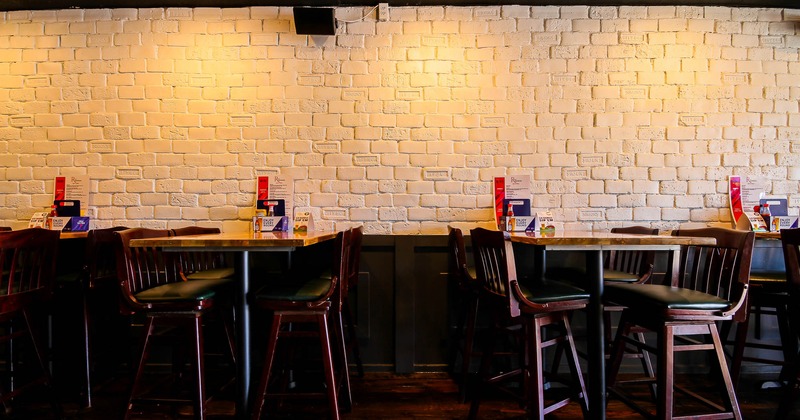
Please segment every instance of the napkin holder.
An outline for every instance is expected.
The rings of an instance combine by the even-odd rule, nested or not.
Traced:
[[[288,231],[288,217],[284,216],[256,216],[256,232],[263,232]]]

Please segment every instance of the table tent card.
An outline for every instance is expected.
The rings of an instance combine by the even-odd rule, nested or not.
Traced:
[[[66,232],[89,231],[90,219],[86,216],[89,199],[89,178],[85,175],[73,175],[71,176],[58,176],[54,178],[53,208],[50,213],[46,213],[45,222],[43,227],[54,230],[58,230]],[[32,218],[31,223],[35,223]]]
[[[309,211],[299,211],[295,214],[293,230],[295,232],[306,232],[315,230],[314,223],[313,214]]]
[[[534,231],[538,230],[535,216],[531,214],[531,179],[529,175],[513,175],[505,177],[495,177],[493,186],[494,196],[496,225],[499,230],[515,232],[528,231]]]
[[[256,204],[256,214],[253,219],[253,228],[255,232],[272,231],[288,231],[292,223],[293,195],[293,181],[290,177],[283,175],[274,175],[272,176],[259,176],[257,181]]]

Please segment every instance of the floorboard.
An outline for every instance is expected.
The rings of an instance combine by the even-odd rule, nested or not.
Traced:
[[[470,405],[458,402],[458,388],[451,376],[445,373],[422,373],[407,375],[399,375],[387,373],[367,373],[364,378],[352,378],[354,405],[352,412],[344,415],[345,419],[362,420],[371,419],[465,419]],[[81,409],[75,401],[63,401],[64,412],[67,419],[105,420],[121,418],[127,399],[127,380],[117,379],[108,382],[94,391],[94,405],[93,409]],[[744,419],[772,419],[782,390],[777,388],[761,389],[759,378],[743,378],[738,393]],[[492,392],[482,401],[479,418],[488,420],[519,419],[524,418],[524,411],[510,397],[498,392]],[[305,400],[300,402],[291,402],[278,407],[274,407],[269,418],[280,419],[317,419],[327,417],[326,405],[324,401]],[[48,419],[53,418],[48,405],[41,401],[17,401],[9,417],[13,419]],[[224,392],[210,404],[209,419],[224,419],[233,418],[234,405],[232,396]],[[187,407],[153,409],[137,418],[146,419],[191,419],[191,408]],[[611,398],[608,405],[608,419],[640,418],[640,416],[619,401]],[[549,416],[550,419],[574,419],[582,417],[579,406],[571,402],[568,406]],[[703,375],[679,378],[701,388],[707,381]],[[798,403],[792,418],[800,418],[800,401]],[[637,395],[645,402],[647,397],[644,391]]]

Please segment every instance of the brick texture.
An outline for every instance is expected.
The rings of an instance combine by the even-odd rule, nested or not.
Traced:
[[[730,221],[724,181],[728,175],[758,175],[769,179],[770,193],[786,195],[796,207],[800,200],[800,24],[784,20],[785,10],[715,7],[643,7],[536,6],[434,7],[391,7],[388,21],[378,22],[369,7],[337,7],[339,26],[336,37],[296,36],[290,8],[168,8],[0,13],[0,224],[23,228],[34,211],[44,211],[52,195],[54,175],[89,174],[95,226],[175,227],[191,223],[236,230],[249,229],[257,175],[282,173],[295,178],[296,203],[315,207],[321,226],[365,225],[368,233],[394,234],[445,233],[448,223],[491,224],[491,178],[498,175],[529,174],[533,178],[535,210],[552,210],[567,228],[588,229],[635,223],[665,228]],[[119,177],[114,167],[134,168],[139,178]]]

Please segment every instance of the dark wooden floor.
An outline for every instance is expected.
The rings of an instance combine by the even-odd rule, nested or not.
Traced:
[[[353,379],[353,390],[354,406],[352,412],[343,416],[347,419],[465,419],[470,405],[459,403],[457,386],[449,375],[442,373],[424,373],[408,375],[397,375],[385,373],[367,373],[366,377]],[[110,381],[95,391],[93,409],[80,409],[77,403],[65,400],[63,406],[66,419],[121,419],[127,397],[126,380]],[[738,392],[744,419],[772,419],[781,390],[777,389],[760,389],[757,378],[744,378]],[[484,419],[522,419],[524,413],[513,400],[499,393],[494,393],[482,402],[479,418]],[[325,401],[306,400],[299,403],[288,404],[272,414],[269,418],[314,419],[327,417]],[[53,417],[47,404],[31,402],[27,404],[19,404],[10,417],[21,419],[48,419]],[[233,401],[224,392],[219,400],[211,401],[209,418],[233,418]],[[180,419],[191,418],[191,410],[188,406],[170,410],[153,411],[136,418],[147,419]],[[641,418],[637,414],[619,401],[611,398],[608,405],[608,419]],[[581,418],[580,408],[573,403],[548,417],[552,419],[570,419]],[[702,388],[706,380],[704,375],[681,378]],[[800,418],[800,402],[798,402],[793,418]]]

